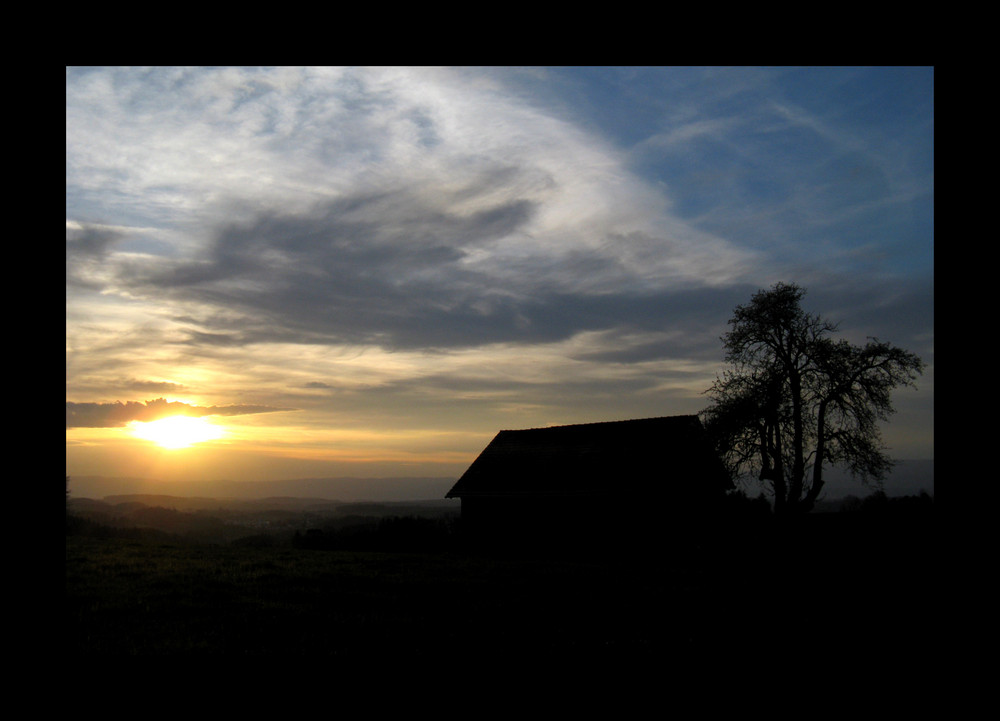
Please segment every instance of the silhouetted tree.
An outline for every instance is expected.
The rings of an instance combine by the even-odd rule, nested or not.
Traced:
[[[892,415],[891,393],[898,385],[912,386],[925,365],[916,355],[871,338],[863,347],[829,337],[838,327],[800,308],[805,290],[794,284],[779,283],[753,295],[750,303],[736,307],[728,332],[722,337],[729,367],[707,392],[714,403],[700,414],[734,477],[756,476],[773,498],[776,515],[811,511],[823,485],[823,467],[839,464],[863,482],[880,482],[894,463],[885,453],[878,424]]]

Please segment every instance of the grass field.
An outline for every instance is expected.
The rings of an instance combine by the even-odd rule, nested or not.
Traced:
[[[525,552],[504,554],[451,551],[412,553],[302,549],[285,543],[262,546],[181,542],[154,538],[103,538],[69,534],[66,539],[67,642],[70,655],[224,655],[340,658],[346,660],[530,657],[534,659],[641,658],[671,659],[750,658],[776,648],[835,643],[845,647],[879,639],[895,645],[920,637],[919,614],[908,605],[932,586],[929,540],[923,527],[911,539],[895,534],[891,545],[830,543],[808,564],[806,550],[768,559],[768,548],[729,545],[708,550],[694,545],[632,555],[624,548],[612,553]]]
[[[177,544],[156,541],[67,537],[67,577],[70,652],[90,654],[158,654],[173,653],[314,655],[367,658],[384,654],[429,657],[451,654],[499,656],[529,652],[536,654],[641,653],[669,646],[676,650],[695,642],[701,631],[689,613],[682,623],[659,623],[694,602],[699,593],[699,579],[686,568],[652,570],[644,564],[558,556],[520,557],[451,553],[388,553]]]

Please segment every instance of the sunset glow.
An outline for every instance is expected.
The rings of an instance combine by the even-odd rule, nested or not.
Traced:
[[[217,439],[224,435],[223,429],[212,424],[204,418],[196,418],[184,416],[173,416],[150,422],[134,422],[130,424],[132,434],[139,438],[153,442],[166,449],[176,449],[185,448],[194,444]]]
[[[704,394],[726,365],[721,339],[736,306],[779,280],[808,289],[804,310],[839,324],[841,338],[857,346],[871,336],[916,354],[928,365],[916,388],[900,389],[884,439],[895,459],[934,459],[934,69],[930,67],[191,67],[66,67],[66,475],[76,478],[74,493],[87,498],[86,478],[149,479],[158,483],[225,482],[223,494],[257,493],[250,481],[383,478],[438,479],[441,498],[500,430],[696,414],[710,403]]]

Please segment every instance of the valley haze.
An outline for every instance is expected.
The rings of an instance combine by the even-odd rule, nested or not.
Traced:
[[[285,497],[323,499],[350,502],[397,502],[442,500],[458,477],[304,478],[272,481],[164,481],[146,478],[92,476],[70,476],[68,489],[71,497],[99,499],[109,496],[140,494],[246,500]],[[886,479],[883,489],[888,496],[916,495],[923,491],[934,495],[934,460],[901,460]],[[833,469],[827,471],[828,477],[823,499],[836,500],[850,495],[864,497],[874,490]],[[760,489],[752,485],[745,489],[749,496],[756,496]],[[459,507],[457,498],[448,501]]]
[[[70,497],[99,499],[110,496],[139,494],[248,500],[281,497],[308,498],[354,502],[375,501],[386,502],[441,500],[457,479],[450,478],[308,478],[270,481],[162,481],[153,479],[93,476],[70,477],[69,487]],[[457,509],[459,502],[453,501]]]

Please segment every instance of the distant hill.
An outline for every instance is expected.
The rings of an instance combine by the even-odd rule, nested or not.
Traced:
[[[910,495],[918,495],[922,490],[934,496],[934,460],[900,460],[885,480],[883,489],[888,497],[898,497]],[[822,495],[829,500],[839,499],[851,495],[863,497],[876,490],[863,485],[858,481],[851,479],[847,473],[838,469],[825,470],[825,484]]]
[[[158,494],[127,494],[106,496],[102,499],[80,498],[71,498],[68,503],[71,510],[79,514],[93,514],[128,515],[139,509],[159,508],[188,513],[193,512],[226,512],[222,515],[265,513],[302,513],[343,516],[349,515],[375,517],[412,515],[425,516],[435,516],[458,511],[459,506],[456,501],[448,499],[433,499],[422,501],[352,502],[331,501],[326,499],[279,497],[256,499],[242,499],[174,496]]]
[[[183,511],[197,510],[234,509],[247,512],[256,510],[323,511],[334,511],[344,507],[361,504],[326,499],[289,497],[273,497],[257,499],[227,498],[216,498],[196,496],[178,496],[159,494],[120,494],[105,496],[99,501],[87,498],[71,499],[71,505],[86,508],[93,504],[101,504],[113,506],[136,505],[170,508]]]
[[[347,502],[378,502],[441,500],[454,483],[456,478],[399,477],[395,478],[313,478],[272,481],[206,481],[172,482],[153,479],[94,476],[71,476],[69,483],[70,497],[100,499],[110,496],[135,495],[165,495],[173,497],[250,500],[254,499],[303,498]]]
[[[69,484],[70,498],[104,499],[109,496],[142,495],[166,495],[174,498],[259,500],[268,499],[271,508],[279,498],[294,499],[310,499],[317,501],[337,501],[345,503],[372,502],[379,503],[442,500],[457,479],[448,477],[340,478],[311,478],[274,481],[255,481],[171,482],[149,479],[94,476],[71,476]],[[905,460],[899,462],[884,484],[887,496],[917,495],[922,490],[934,495],[934,460]],[[873,490],[851,479],[846,473],[834,469],[827,472],[826,486],[823,495],[826,500],[836,500],[850,495],[865,496]],[[170,507],[179,508],[176,502]],[[456,505],[458,501],[447,501]]]

